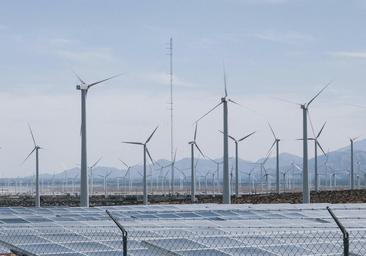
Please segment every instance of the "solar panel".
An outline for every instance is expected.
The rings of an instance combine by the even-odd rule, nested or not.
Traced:
[[[302,244],[316,243],[318,248],[322,248],[330,252],[335,251],[342,245],[334,243],[325,236],[314,237],[312,230],[323,229],[327,232],[335,232],[337,236],[341,236],[338,229],[325,209],[326,204],[296,205],[226,205],[204,204],[200,205],[173,205],[127,206],[84,208],[24,208],[20,207],[8,208],[0,208],[0,244],[6,248],[34,255],[121,255],[122,246],[121,241],[121,233],[104,212],[108,208],[121,222],[128,231],[129,237],[129,255],[145,255],[152,250],[172,251],[182,255],[236,255],[285,255],[292,251],[303,253],[297,255],[307,255],[316,253]],[[366,228],[366,205],[362,204],[352,205],[333,205],[334,210],[346,227],[355,228],[361,225]],[[366,246],[366,238],[355,242]],[[273,236],[273,233],[281,233],[281,237]],[[289,238],[298,243],[290,243]]]

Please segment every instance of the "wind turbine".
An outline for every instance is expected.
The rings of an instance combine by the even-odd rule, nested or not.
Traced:
[[[206,157],[214,163],[216,164],[216,186],[219,187],[219,173],[220,165],[223,164],[223,161],[220,161],[220,162],[213,159],[207,156]],[[215,196],[215,192],[214,195],[212,196]]]
[[[254,167],[247,173],[244,174],[248,175],[248,179],[249,191],[250,195],[254,190],[254,180],[252,183],[252,178],[251,178],[254,171],[255,171],[256,167]]]
[[[110,171],[104,175],[97,175],[102,178],[103,178],[104,182],[103,185],[104,183],[104,194],[106,199],[107,195],[107,179],[112,173],[112,171]]]
[[[93,169],[95,168],[102,158],[101,156],[93,165],[89,167],[90,181],[89,180],[90,184],[90,195],[93,196],[94,192],[94,178]]]
[[[130,194],[131,192],[132,185],[131,182],[131,166],[130,166],[120,159],[118,160],[127,168],[124,177],[125,179],[128,175],[128,189]],[[127,185],[126,186],[127,188]]]
[[[286,177],[287,173],[289,173],[290,172],[292,168],[291,168],[287,169],[287,170],[282,172],[283,180],[283,191],[286,192]]]
[[[270,175],[264,167],[264,175],[263,175],[265,178],[267,186],[267,193],[270,193],[271,191],[270,181],[269,179]]]
[[[354,190],[354,141],[358,139],[358,137],[354,137],[356,138],[350,138],[350,142],[351,146],[350,144],[351,156],[351,161],[350,178],[350,189],[353,190]]]
[[[279,194],[280,192],[280,174],[279,157],[279,146],[280,140],[276,135],[272,127],[268,121],[268,125],[271,131],[274,138],[274,141],[271,147],[270,148],[270,152],[275,145],[276,147],[276,193]]]
[[[211,174],[211,171],[207,171],[205,175],[204,174],[205,182],[205,193],[207,196],[208,192],[208,187],[207,176]]]
[[[183,177],[183,187],[180,189],[183,189],[184,193],[186,193],[185,189],[184,191],[184,185],[186,182],[187,176],[184,172],[184,170],[188,170],[191,168],[181,169],[177,167],[175,165],[174,168],[180,172]]]
[[[246,139],[252,135],[256,133],[256,131],[253,132],[239,139],[237,139],[232,136],[228,135],[229,138],[234,141],[235,145],[235,174],[236,178],[235,183],[235,191],[236,197],[239,197],[239,169],[238,158],[239,160],[238,153],[238,146],[239,142],[240,142]],[[220,131],[221,133],[223,132],[221,131]]]
[[[72,182],[72,191],[75,195],[76,192],[75,191],[75,184],[77,177],[78,179],[79,174],[77,174],[73,177]]]
[[[188,143],[191,147],[191,200],[193,204],[196,200],[195,193],[196,195],[196,170],[195,172],[196,166],[194,162],[194,148],[196,147],[197,149],[204,158],[205,158],[205,156],[199,147],[196,142],[197,134],[197,121],[195,124],[195,128],[193,141],[191,141]]]
[[[302,137],[303,143],[303,185],[302,183],[303,189],[303,203],[306,204],[310,203],[310,197],[309,180],[308,159],[308,135],[307,128],[308,111],[309,107],[314,100],[332,83],[330,82],[324,86],[311,100],[305,103],[301,104],[295,103],[296,105],[300,105],[301,110],[302,108],[303,118],[303,139]],[[294,104],[293,102],[290,103]]]
[[[40,194],[39,171],[39,149],[43,149],[36,143],[35,138],[33,132],[30,125],[28,123],[29,130],[34,144],[34,148],[33,149],[26,158],[23,162],[24,163],[35,151],[36,157],[36,191],[35,206],[39,208],[40,206]]]
[[[318,147],[320,148],[324,155],[326,155],[326,154],[318,140],[326,124],[326,122],[325,122],[320,130],[316,136],[313,137],[315,138],[309,138],[309,140],[313,140],[314,142],[314,154],[315,152],[314,160],[315,178],[315,191],[318,192],[319,192],[319,183],[318,166],[318,152],[317,154]],[[314,134],[315,136],[315,133]]]
[[[259,159],[257,162],[253,163],[254,164],[259,165],[260,169],[260,176],[262,180],[262,175],[264,178],[263,173],[264,170],[266,173],[265,165],[269,158],[272,152],[274,144],[272,144],[267,153],[265,158],[260,162],[259,163]],[[263,191],[263,182],[261,182],[261,185]]]
[[[146,156],[147,154],[153,164],[154,162],[151,156],[147,147],[147,145],[151,139],[158,128],[158,125],[153,131],[148,138],[144,143],[140,142],[130,142],[128,141],[123,143],[143,146],[143,204],[146,205],[148,204],[147,185],[147,179],[146,160]]]
[[[228,98],[227,87],[227,82],[225,68],[224,69],[224,96],[222,97],[220,102],[200,118],[195,122],[197,122],[208,115],[209,114],[222,104],[223,106],[223,163],[223,203],[226,204],[231,204],[230,178],[229,167],[228,143],[228,102],[234,103],[235,104],[239,104],[234,101]]]
[[[171,195],[174,195],[174,190],[175,174],[175,165],[177,150],[176,148],[174,155],[172,159],[172,162],[170,164],[163,166],[161,166],[163,169],[169,167],[171,167],[171,174],[170,187]]]
[[[86,124],[86,101],[88,90],[94,86],[107,81],[122,74],[115,75],[99,81],[88,84],[82,79],[81,79],[79,75],[75,73],[76,76],[80,83],[76,87],[76,89],[81,91],[81,166],[81,171],[80,180],[81,178],[80,187],[80,207],[89,207],[88,183],[87,168],[87,147]]]

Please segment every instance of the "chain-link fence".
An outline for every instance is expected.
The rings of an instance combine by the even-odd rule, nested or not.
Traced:
[[[366,229],[353,229],[349,231],[349,255],[357,255],[361,256],[362,255],[366,255]]]
[[[197,226],[192,228],[158,229],[151,228],[148,230],[133,230],[129,231],[129,240],[128,255],[135,255],[205,255],[262,255],[266,256],[285,255],[342,255],[343,249],[343,242],[342,233],[334,229],[324,230],[318,229],[285,229],[281,230],[268,228],[252,228],[245,230],[234,228],[217,229]]]
[[[85,224],[81,226],[61,226],[44,224],[29,226],[1,226],[0,231],[0,243],[19,255],[36,255],[49,256],[54,255],[76,256],[89,255],[95,256],[104,255],[143,256],[178,255],[187,256],[192,255],[201,256],[212,255],[235,256],[244,255],[285,256],[296,255],[300,256],[307,255],[366,255],[366,227],[346,230],[333,214],[335,222],[338,226],[300,227],[282,228],[267,226],[253,227],[227,226],[223,223],[219,226],[205,226],[195,225],[162,227],[161,223],[157,225],[140,225],[129,224],[125,228],[112,214],[108,213],[116,225],[100,226],[89,226]]]

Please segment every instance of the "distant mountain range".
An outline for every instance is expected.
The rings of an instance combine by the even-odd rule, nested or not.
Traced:
[[[325,157],[319,150],[318,163],[318,168],[320,175],[330,175],[335,172],[339,178],[340,177],[346,180],[348,176],[347,172],[350,168],[350,146],[349,146],[330,152]],[[256,162],[247,161],[239,158],[239,169],[242,175],[253,170],[254,175],[263,175],[264,169],[274,178],[275,172],[276,157],[270,157],[266,162],[261,172],[260,164],[264,159],[260,159]],[[366,148],[366,139],[362,140],[356,141],[354,145],[355,173],[359,173],[362,180],[366,177]],[[280,154],[280,167],[281,171],[289,170],[297,164],[297,174],[302,175],[298,168],[302,168],[302,157],[285,152]],[[103,176],[110,172],[109,179],[115,179],[126,175],[126,170],[105,166],[98,166],[93,169],[94,181],[103,180]],[[163,167],[170,164],[169,160],[161,159],[156,161],[154,166],[148,165],[148,175],[152,175],[154,179],[166,176],[169,180],[171,167]],[[221,163],[223,159],[216,159],[213,161],[209,159],[204,159],[200,158],[197,162],[197,176],[199,177],[217,171],[217,165],[214,161]],[[80,169],[76,167],[56,174],[41,174],[41,179],[46,180],[50,179],[57,180],[74,179],[78,180],[80,175]],[[189,178],[190,174],[191,158],[184,158],[176,161],[175,165],[177,168],[175,172],[176,177],[184,177]],[[131,179],[140,181],[142,173],[142,165],[136,165],[131,167]],[[314,158],[309,158],[309,167],[311,176],[314,171]],[[235,158],[229,157],[229,164],[230,170],[234,172]],[[219,164],[220,179],[222,176],[222,164]],[[33,179],[34,176],[20,178],[28,180]]]

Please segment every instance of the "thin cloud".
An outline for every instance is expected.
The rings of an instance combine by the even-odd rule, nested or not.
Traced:
[[[311,42],[315,40],[314,36],[307,34],[296,32],[289,32],[269,31],[264,31],[266,32],[261,32],[249,35],[251,36],[262,40],[280,43],[284,43],[291,44],[306,42]]]
[[[330,55],[334,57],[345,58],[351,58],[362,59],[366,59],[366,51],[339,51],[335,52],[329,52],[328,55]]]

